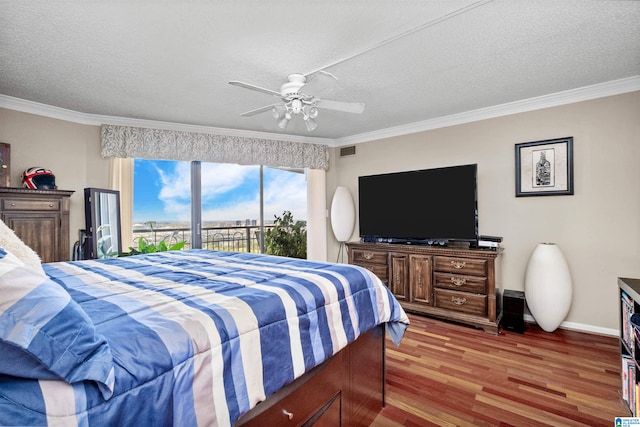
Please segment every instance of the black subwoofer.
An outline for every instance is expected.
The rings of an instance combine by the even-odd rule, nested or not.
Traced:
[[[508,290],[504,290],[502,298],[502,309],[503,311],[501,323],[503,329],[514,332],[520,333],[524,333],[525,326],[524,321],[524,315],[525,295],[523,291]]]

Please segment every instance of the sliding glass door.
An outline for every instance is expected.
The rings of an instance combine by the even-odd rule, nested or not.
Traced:
[[[144,160],[136,159],[134,163],[134,238],[143,238],[155,242],[163,239],[187,241],[186,247],[261,253],[261,242],[265,227],[271,226],[276,216],[282,217],[285,211],[291,212],[295,220],[307,221],[306,178],[303,170],[278,169],[250,165]]]

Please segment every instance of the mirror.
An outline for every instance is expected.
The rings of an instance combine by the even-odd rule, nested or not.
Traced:
[[[85,188],[85,213],[87,242],[84,259],[100,259],[120,256],[122,252],[121,241],[120,218],[120,208],[119,191],[94,188]]]

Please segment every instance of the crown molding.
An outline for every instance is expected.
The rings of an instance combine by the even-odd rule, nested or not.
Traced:
[[[631,77],[588,86],[508,103],[432,119],[384,129],[376,131],[335,139],[334,146],[338,147],[425,131],[499,117],[553,107],[636,91],[640,90],[640,74]]]
[[[106,124],[187,132],[204,133],[237,137],[310,143],[329,145],[333,145],[333,139],[308,137],[292,135],[250,131],[186,124],[140,119],[91,114],[71,110],[0,94],[0,108],[3,108],[86,125],[100,126]]]
[[[384,129],[335,139],[319,138],[212,127],[139,119],[89,114],[8,96],[0,94],[0,107],[81,124],[99,126],[103,124],[151,128],[190,132],[210,133],[231,136],[323,144],[334,147],[338,147],[399,136],[499,117],[621,94],[640,90],[640,74],[631,77],[527,99],[432,119]]]

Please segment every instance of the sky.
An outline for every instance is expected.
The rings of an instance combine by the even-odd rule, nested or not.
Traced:
[[[148,221],[190,221],[190,162],[184,162],[136,159],[134,163],[134,223],[142,223]],[[202,221],[217,221],[259,219],[260,199],[259,189],[260,181],[260,167],[229,164],[202,163]],[[273,220],[274,215],[282,216],[285,210],[291,211],[295,220],[306,220],[306,174],[269,168],[264,167],[264,213],[265,221]]]

